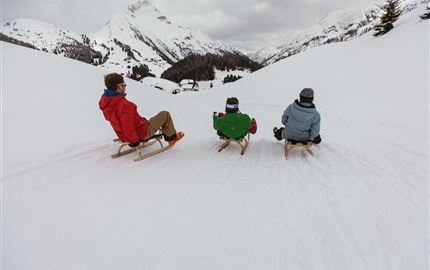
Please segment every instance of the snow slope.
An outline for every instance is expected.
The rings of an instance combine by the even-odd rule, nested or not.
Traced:
[[[328,14],[316,24],[309,28],[294,35],[292,34],[285,44],[275,49],[263,50],[253,55],[250,55],[250,58],[265,65],[268,65],[311,48],[321,46],[327,44],[352,40],[373,30],[374,26],[380,21],[380,17],[383,12],[382,7],[386,1],[377,0],[370,5],[365,3],[357,3],[356,5],[340,10],[334,11]],[[415,9],[420,8],[429,3],[429,0],[399,0],[399,7],[403,14],[410,12]]]
[[[113,160],[109,157],[117,148],[112,142],[113,133],[96,105],[103,88],[103,71],[85,64],[2,42],[2,237],[2,267],[7,270],[32,269],[206,269],[360,269],[428,269],[429,85],[429,55],[428,22],[418,21],[418,10],[401,17],[398,26],[388,34],[379,38],[368,35],[347,43],[338,43],[313,49],[266,67],[234,83],[227,84],[216,91],[190,92],[174,95],[128,80],[128,98],[138,104],[140,114],[150,117],[163,108],[170,111],[178,129],[185,131],[186,137],[171,150],[136,164],[130,155]],[[292,153],[288,161],[283,158],[282,144],[272,139],[271,128],[280,124],[281,113],[303,87],[313,87],[316,92],[316,104],[322,116],[322,144],[314,147],[315,158],[305,157],[299,150]],[[233,146],[220,153],[216,151],[220,143],[212,129],[211,113],[222,108],[228,96],[237,96],[240,100],[240,108],[258,120],[259,128],[244,156]]]

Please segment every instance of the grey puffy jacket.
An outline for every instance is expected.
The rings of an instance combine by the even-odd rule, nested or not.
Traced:
[[[297,99],[294,103],[290,104],[284,112],[282,119],[282,123],[285,127],[282,134],[283,139],[289,139],[301,141],[310,140],[319,135],[320,129],[320,115],[313,104],[307,103],[300,103]]]

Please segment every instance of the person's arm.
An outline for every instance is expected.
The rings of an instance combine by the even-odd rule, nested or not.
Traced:
[[[133,107],[125,105],[121,108],[120,113],[120,120],[125,137],[128,139],[131,144],[133,144],[139,141],[139,138],[135,129],[134,122],[134,120],[136,112],[135,112]]]
[[[213,128],[216,129],[215,124],[216,120],[220,117],[217,115],[217,112],[214,112],[213,115]]]
[[[287,124],[290,112],[289,113],[290,109],[289,111],[290,106],[288,106],[286,110],[284,112],[282,116],[282,120],[281,121],[284,126]]]
[[[240,120],[236,126],[237,129],[243,130],[245,136],[248,133],[250,133],[250,130],[252,122],[251,117],[250,119],[249,115],[243,113],[239,113]]]
[[[320,122],[321,118],[319,113],[317,112],[315,119],[315,120],[311,125],[310,135],[311,139],[313,139],[317,136],[319,135],[320,131]]]
[[[219,113],[214,112],[213,117],[213,126],[215,130],[219,130],[221,129],[223,125],[223,121],[221,120],[224,115],[225,114],[221,112]]]
[[[257,129],[257,123],[255,118],[252,118],[250,123],[249,130],[248,128],[249,133],[254,134],[256,133]]]

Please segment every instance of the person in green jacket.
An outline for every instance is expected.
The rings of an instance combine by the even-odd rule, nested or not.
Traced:
[[[213,126],[217,133],[221,138],[234,139],[240,139],[246,136],[248,133],[255,134],[257,129],[257,124],[255,119],[253,117],[252,119],[246,114],[239,112],[239,100],[235,97],[229,97],[226,102],[225,114],[221,112],[220,113],[214,112],[213,115]]]

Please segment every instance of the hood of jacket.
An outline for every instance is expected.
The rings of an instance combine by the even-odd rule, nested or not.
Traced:
[[[105,89],[103,94],[99,102],[99,107],[103,112],[108,114],[112,113],[112,112],[116,106],[120,101],[125,99],[125,95],[122,95],[114,91],[107,89]]]
[[[298,100],[294,100],[296,101],[292,104],[293,110],[291,110],[291,116],[296,119],[302,121],[308,121],[315,117],[315,115],[317,112],[314,104],[310,103],[304,103],[298,101]]]

